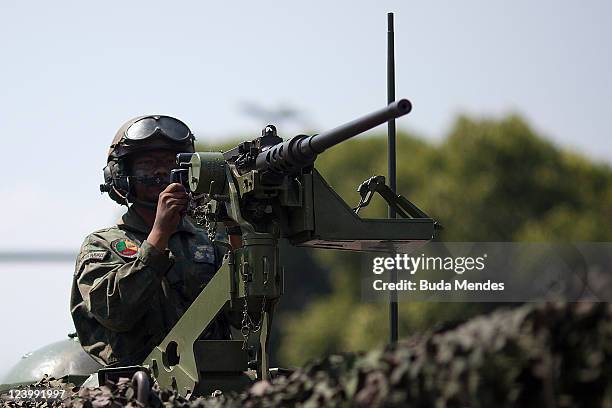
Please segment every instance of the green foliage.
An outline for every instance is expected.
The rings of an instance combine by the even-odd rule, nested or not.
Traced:
[[[398,191],[445,226],[441,239],[447,241],[607,241],[612,239],[612,172],[609,166],[592,162],[576,154],[564,151],[538,135],[518,116],[509,116],[500,120],[458,118],[448,135],[439,145],[430,144],[404,133],[398,134]],[[317,250],[317,259],[331,274],[332,293],[314,300],[301,311],[286,317],[281,344],[281,361],[289,365],[299,364],[332,351],[365,350],[388,341],[388,309],[387,305],[367,304],[360,301],[359,273],[361,267],[359,255]],[[316,166],[328,181],[350,205],[356,204],[359,197],[355,190],[359,183],[375,174],[386,174],[386,139],[381,136],[356,138],[320,156]],[[414,303],[400,305],[400,336],[406,336],[416,331],[460,321],[498,306],[487,304],[459,304]],[[386,204],[378,197],[361,216],[374,218],[386,216]]]

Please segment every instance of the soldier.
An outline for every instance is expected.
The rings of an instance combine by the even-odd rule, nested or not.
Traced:
[[[105,183],[100,187],[116,202],[129,207],[116,226],[96,231],[85,238],[76,261],[71,298],[71,313],[82,346],[96,360],[106,365],[128,365],[139,364],[165,336],[220,267],[222,255],[219,249],[212,244],[204,231],[197,228],[183,214],[187,207],[187,193],[181,184],[170,183],[170,170],[175,167],[175,157],[177,152],[194,152],[194,136],[188,127],[180,120],[167,116],[142,116],[130,120],[120,128],[111,144],[104,173]],[[206,332],[205,339],[230,339],[229,325],[220,317]]]

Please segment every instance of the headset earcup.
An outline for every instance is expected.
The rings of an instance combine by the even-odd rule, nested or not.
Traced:
[[[122,192],[128,193],[129,189],[129,185],[127,177],[127,172],[123,160],[117,161],[110,161],[113,165],[112,170],[113,178],[113,182],[116,188]]]
[[[125,176],[123,166],[115,160],[110,160],[103,170],[104,178],[104,191],[108,192],[110,198],[114,201],[122,205],[127,205],[125,197],[127,196],[129,190],[129,186],[126,175]]]

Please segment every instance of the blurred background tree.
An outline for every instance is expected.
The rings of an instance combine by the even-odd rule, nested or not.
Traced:
[[[414,135],[399,132],[397,142],[398,172],[398,191],[446,227],[438,239],[445,241],[612,241],[612,169],[608,165],[594,162],[583,156],[560,148],[534,132],[520,116],[511,115],[500,119],[476,119],[462,116],[457,119],[447,136],[438,144],[429,143]],[[306,250],[283,245],[282,255],[286,270],[286,295],[280,301],[273,338],[274,361],[278,364],[287,366],[300,365],[310,359],[337,351],[364,350],[388,341],[388,306],[361,302],[359,278],[362,266],[360,254],[318,250]],[[356,205],[359,198],[355,188],[364,180],[376,174],[386,175],[386,134],[369,134],[349,141],[321,155],[315,166],[350,206]],[[496,308],[498,304],[400,303],[400,336],[441,325],[453,324],[473,315]],[[385,202],[378,197],[359,215],[371,218],[386,218],[387,211]],[[228,143],[216,148],[225,149],[237,143]]]

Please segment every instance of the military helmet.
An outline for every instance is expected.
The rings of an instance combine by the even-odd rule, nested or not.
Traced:
[[[154,150],[169,150],[177,152],[194,153],[194,135],[186,124],[174,117],[162,115],[146,115],[136,117],[123,124],[117,132],[110,146],[107,157],[107,164],[103,170],[104,174],[104,184],[99,185],[101,192],[107,192],[112,199],[118,203],[127,205],[130,200],[130,182],[126,158],[133,154]]]

